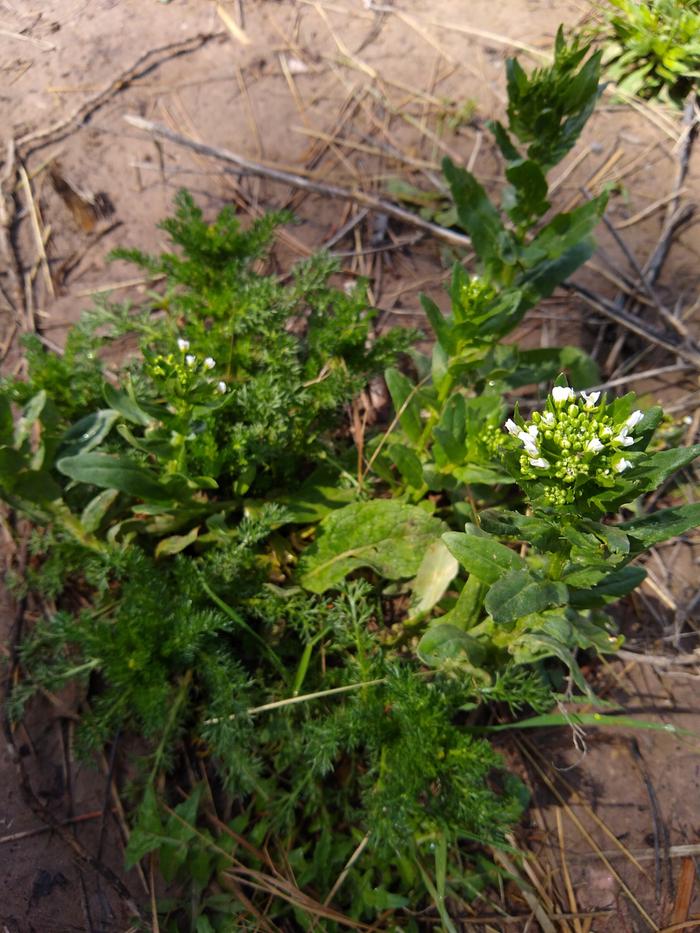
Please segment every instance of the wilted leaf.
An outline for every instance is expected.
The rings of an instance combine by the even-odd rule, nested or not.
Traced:
[[[435,606],[444,595],[449,585],[456,575],[459,569],[459,565],[457,561],[449,551],[441,539],[436,539],[426,550],[412,586],[414,603],[411,614],[416,615],[428,612]]]

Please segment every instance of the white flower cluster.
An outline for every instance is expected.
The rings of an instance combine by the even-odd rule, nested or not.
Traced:
[[[643,418],[643,412],[635,410],[621,422],[616,422],[611,413],[613,408],[600,401],[601,392],[576,393],[568,386],[554,386],[543,411],[534,412],[530,420],[519,424],[510,418],[505,424],[506,431],[519,440],[524,450],[519,461],[525,479],[550,478],[554,483],[545,495],[555,504],[574,502],[574,485],[577,480],[596,479],[601,482],[630,468],[632,462],[622,455],[623,450],[635,444],[634,430]]]
[[[190,342],[184,338],[177,338],[177,346],[180,352],[184,354],[185,363],[189,369],[195,369],[197,365],[197,357],[193,354],[187,352],[190,348]],[[209,355],[203,361],[202,365],[204,370],[213,370],[216,366],[216,360]],[[216,384],[216,391],[221,394],[225,394],[227,390],[227,384],[222,380]]]

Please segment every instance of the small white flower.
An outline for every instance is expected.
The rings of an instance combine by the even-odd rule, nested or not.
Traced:
[[[535,457],[539,456],[539,450],[537,445],[531,435],[524,431],[520,431],[518,438],[522,443],[527,453]]]
[[[219,381],[217,385],[217,391],[221,394],[225,394],[227,390],[227,387],[225,382],[223,381]]]
[[[539,457],[537,458],[530,458],[529,463],[530,461],[531,466],[536,467],[541,469],[545,469],[550,466],[549,462],[543,457]]]
[[[614,464],[614,469],[619,473],[621,473],[633,465],[628,459],[622,458]]]
[[[628,436],[628,428],[625,426],[623,426],[619,433],[613,440],[618,443],[625,447],[631,446],[635,442],[633,438]]]
[[[586,451],[596,453],[600,452],[604,446],[600,440],[596,436],[590,440],[586,446]]]
[[[585,402],[585,407],[588,409],[595,407],[601,394],[599,391],[588,393],[582,390],[581,395]]]
[[[546,425],[550,426],[555,423],[555,418],[552,412],[547,411],[542,414],[542,420]]]
[[[601,436],[608,437],[612,434],[612,429],[608,426],[604,426],[601,432]]]
[[[177,345],[180,352],[186,352],[190,347],[190,342],[183,338],[177,338]]]
[[[630,431],[642,420],[644,416],[642,410],[636,410],[626,419],[625,425]]]
[[[203,362],[204,369],[212,369],[216,366],[215,360],[211,357],[206,357]]]
[[[555,404],[560,405],[574,398],[574,392],[570,387],[558,386],[553,387],[551,395]]]
[[[537,437],[538,433],[538,428],[536,425],[532,424],[527,428],[527,432],[534,438]]]
[[[195,364],[196,362],[196,358],[193,354],[189,354],[185,356],[185,361],[188,367],[192,368]]]
[[[504,427],[511,435],[518,436],[520,430],[518,426],[512,419],[508,419],[505,423]]]

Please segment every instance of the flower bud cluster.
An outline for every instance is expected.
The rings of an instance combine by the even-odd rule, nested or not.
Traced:
[[[501,425],[488,423],[482,426],[479,436],[479,440],[489,458],[497,460],[502,452],[504,438],[500,426]]]
[[[634,431],[644,415],[638,409],[622,420],[614,418],[612,406],[600,399],[600,392],[576,394],[570,387],[556,385],[547,400],[544,411],[534,411],[529,421],[508,419],[505,430],[519,441],[523,449],[519,460],[523,478],[529,480],[550,480],[544,487],[544,499],[554,506],[561,506],[575,502],[577,490],[588,480],[593,480],[602,485],[610,485],[611,480],[632,466],[631,461],[624,456],[625,449],[635,443]]]
[[[184,338],[177,338],[177,345],[179,352],[179,359],[172,353],[166,355],[160,354],[153,357],[148,361],[147,370],[152,378],[157,378],[174,381],[180,390],[184,391],[203,384],[214,386],[216,392],[220,394],[226,394],[227,386],[223,380],[215,381],[204,375],[216,368],[216,361],[211,357],[206,357],[200,362],[195,354],[189,353],[190,347],[190,342]]]
[[[463,310],[469,312],[481,307],[491,302],[495,298],[496,293],[493,287],[487,282],[478,276],[471,276],[468,281],[463,282],[459,290],[459,300]]]

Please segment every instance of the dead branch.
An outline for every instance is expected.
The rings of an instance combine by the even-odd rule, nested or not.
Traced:
[[[578,295],[591,307],[617,324],[643,338],[647,341],[663,348],[688,362],[695,368],[700,369],[700,354],[693,349],[677,341],[673,336],[655,329],[644,323],[640,319],[626,311],[618,308],[601,296],[578,284],[568,281],[561,286],[565,289]]]
[[[201,143],[152,121],[133,115],[124,115],[125,121],[135,127],[194,151],[234,165],[240,173],[250,174],[311,192],[352,202],[392,217],[402,222],[418,228],[451,245],[465,248],[470,246],[471,240],[467,236],[425,220],[410,211],[382,198],[376,197],[360,190],[317,182],[304,177],[256,162],[226,149]]]

